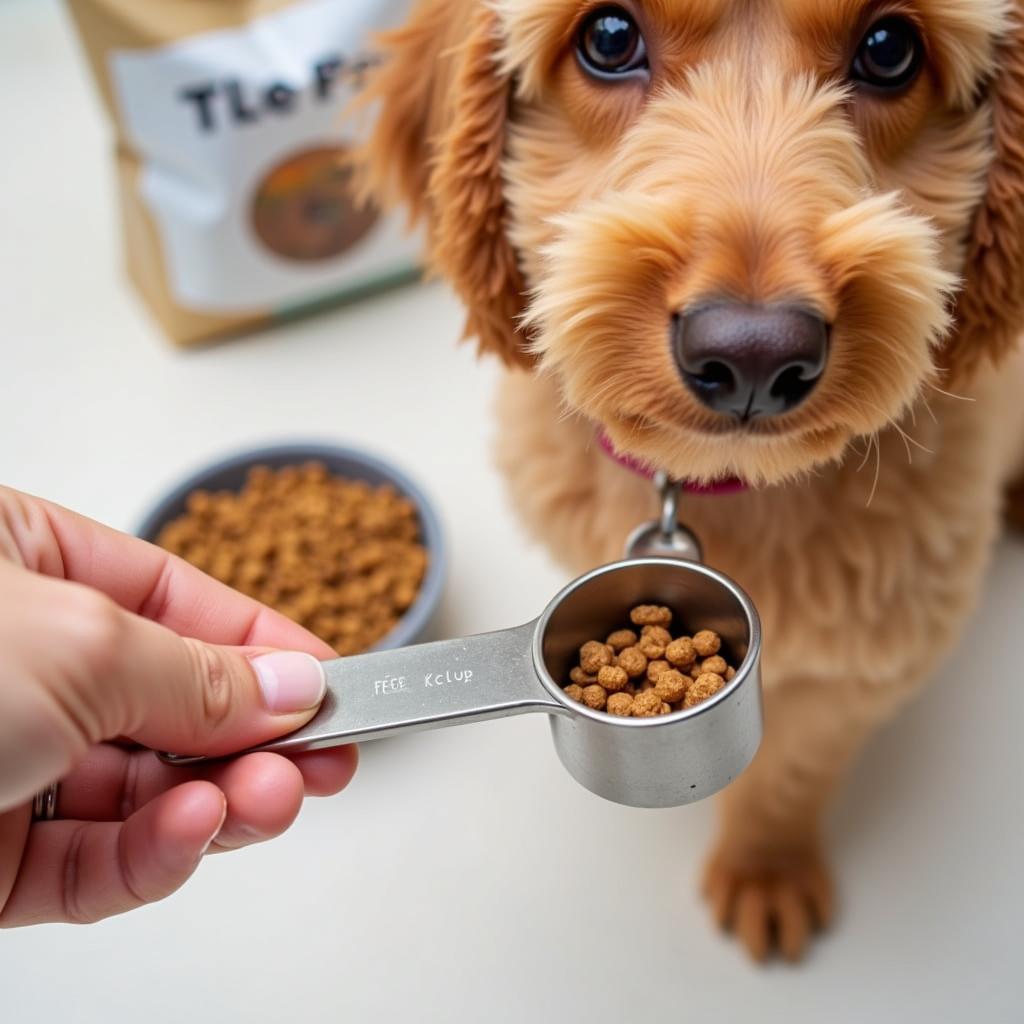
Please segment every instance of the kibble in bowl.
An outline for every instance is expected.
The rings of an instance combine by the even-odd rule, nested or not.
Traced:
[[[190,477],[163,500],[137,531],[144,538],[167,548],[220,580],[279,610],[315,633],[342,655],[405,646],[427,635],[441,598],[445,568],[444,545],[438,518],[424,493],[400,471],[359,451],[325,446],[297,444],[259,450],[235,456]]]

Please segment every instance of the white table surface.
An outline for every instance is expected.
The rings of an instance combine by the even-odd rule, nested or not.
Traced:
[[[711,806],[648,813],[614,806],[584,792],[559,768],[543,720],[518,719],[416,736],[365,748],[361,771],[347,793],[307,805],[292,832],[273,843],[207,861],[185,889],[162,904],[92,927],[49,926],[0,934],[0,1020],[14,1024],[41,1022],[492,1021],[744,1020],[797,1022],[1024,1021],[1021,936],[1024,823],[1019,726],[1024,720],[1024,695],[1015,644],[1020,635],[1024,545],[1006,540],[999,550],[970,650],[961,650],[924,697],[870,745],[829,823],[843,907],[838,925],[802,967],[755,968],[709,926],[694,883],[712,828]],[[457,305],[440,286],[412,288],[240,342],[184,354],[165,343],[120,276],[107,134],[64,14],[53,0],[0,0],[0,479],[126,529],[178,477],[220,453],[258,442],[306,435],[362,444],[400,462],[425,482],[442,511],[453,549],[444,628],[454,634],[510,625],[534,616],[566,577],[516,526],[489,458],[495,368],[454,344],[461,323]],[[651,885],[608,883],[637,870]]]

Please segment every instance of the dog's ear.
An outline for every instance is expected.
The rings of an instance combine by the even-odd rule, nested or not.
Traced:
[[[362,181],[369,192],[381,203],[405,202],[415,218],[426,220],[430,264],[449,280],[468,309],[466,337],[477,337],[480,349],[497,353],[508,365],[532,365],[520,325],[525,287],[516,256],[506,234],[506,209],[501,166],[510,98],[510,81],[498,62],[499,37],[497,15],[481,0],[420,0],[406,26],[380,37],[383,62],[369,80],[365,98],[380,105],[375,130],[362,153]]]
[[[1017,21],[999,53],[999,69],[990,86],[993,108],[993,140],[994,158],[990,167],[985,197],[975,216],[965,266],[965,280],[956,307],[956,329],[943,359],[952,381],[969,376],[987,359],[998,362],[1014,345],[1024,329],[1024,26],[1024,2],[1016,4]]]

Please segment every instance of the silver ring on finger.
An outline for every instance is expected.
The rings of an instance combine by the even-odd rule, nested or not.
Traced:
[[[59,782],[54,782],[34,797],[32,809],[32,816],[34,821],[52,821],[56,816],[57,803],[59,791]]]

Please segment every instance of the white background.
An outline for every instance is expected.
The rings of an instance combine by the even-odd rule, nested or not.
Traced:
[[[11,1022],[437,1021],[611,1021],[996,1022],[1024,1020],[1020,935],[1024,904],[1020,729],[1024,708],[1018,653],[1024,549],[1018,540],[1002,544],[972,637],[922,699],[870,745],[829,822],[843,908],[836,927],[802,966],[756,969],[708,925],[695,880],[713,827],[710,805],[653,813],[620,808],[587,794],[561,772],[542,721],[524,717],[367,746],[360,773],[348,792],[307,806],[293,831],[275,843],[207,861],[184,891],[160,905],[89,928],[51,926],[0,934],[0,1021]],[[179,475],[242,445],[306,435],[360,443],[400,462],[424,481],[441,508],[454,550],[444,623],[449,632],[483,630],[524,621],[538,612],[565,576],[517,529],[488,458],[495,369],[454,344],[461,323],[457,304],[439,287],[409,290],[239,342],[184,354],[165,343],[118,274],[112,183],[99,111],[62,13],[52,0],[1,0],[0,5],[0,313],[0,479],[128,529]]]

